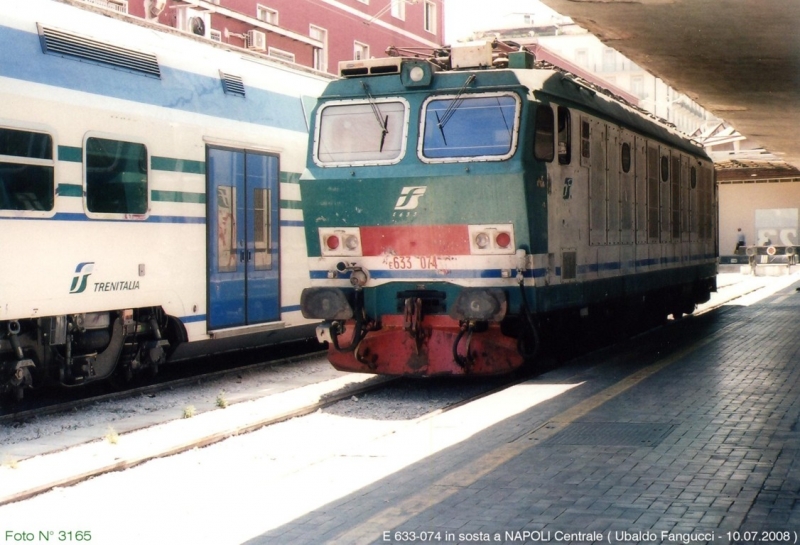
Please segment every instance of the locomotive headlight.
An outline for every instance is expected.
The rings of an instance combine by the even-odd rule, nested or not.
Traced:
[[[359,242],[358,238],[354,235],[347,235],[345,238],[345,246],[349,251],[355,251],[359,246]]]
[[[333,320],[345,320],[353,317],[353,311],[343,291],[336,288],[307,288],[302,291],[300,305],[303,317],[310,319]]]
[[[481,249],[487,249],[490,243],[490,238],[488,234],[484,232],[479,232],[475,237],[475,243],[477,247]]]
[[[507,302],[505,293],[499,289],[473,288],[462,289],[450,310],[450,316],[455,319],[462,320],[487,321],[498,322],[502,320],[506,313],[507,307]]]
[[[425,71],[420,66],[416,66],[411,68],[409,72],[409,76],[412,81],[416,83],[422,81],[425,76]]]

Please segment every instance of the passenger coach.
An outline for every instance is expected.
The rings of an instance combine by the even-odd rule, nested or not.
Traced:
[[[168,359],[272,343],[313,334],[313,324],[300,315],[300,292],[309,283],[297,181],[303,169],[308,135],[307,116],[328,79],[318,74],[133,18],[71,1],[27,0],[0,3],[0,227],[3,255],[0,265],[0,390],[21,397],[24,388],[50,383],[68,386],[155,369]]]

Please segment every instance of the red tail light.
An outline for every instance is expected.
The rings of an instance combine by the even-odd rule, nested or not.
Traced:
[[[511,238],[508,232],[500,232],[496,237],[495,241],[498,247],[503,248],[508,248],[511,243]]]
[[[334,235],[329,235],[331,236],[326,237],[325,241],[326,245],[329,250],[334,250],[338,248],[340,244],[340,241],[338,236]]]

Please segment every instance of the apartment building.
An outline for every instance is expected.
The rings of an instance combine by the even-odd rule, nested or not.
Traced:
[[[434,49],[443,45],[444,0],[83,0],[88,3],[140,17],[223,43],[256,51],[285,61],[336,74],[339,61],[385,56],[387,47]]]

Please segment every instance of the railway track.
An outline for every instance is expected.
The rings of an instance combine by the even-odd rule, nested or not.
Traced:
[[[0,504],[23,500],[60,486],[68,486],[104,473],[126,469],[148,461],[216,443],[230,437],[322,410],[359,418],[375,418],[366,400],[376,400],[373,406],[403,405],[410,383],[416,396],[430,384],[436,389],[435,380],[420,381],[352,374],[336,374],[339,378],[324,382],[325,386],[312,384],[288,390],[275,395],[264,395],[259,399],[251,398],[253,410],[244,408],[251,404],[237,403],[225,411],[209,411],[189,420],[176,419],[153,428],[127,432],[118,441],[126,445],[126,450],[99,440],[73,448],[73,462],[51,460],[52,464],[66,469],[58,476],[29,479],[15,487],[5,478],[6,484],[11,484],[0,497]],[[426,418],[467,404],[527,380],[530,376],[519,375],[509,378],[477,382],[462,392],[450,393],[446,399],[437,401],[438,405],[423,405],[417,414],[411,414],[405,409],[396,409],[403,419]],[[47,413],[74,411],[103,399],[141,396],[188,385],[259,366],[252,365],[234,370],[226,370],[135,389],[115,394],[44,408]],[[726,285],[726,295],[699,312],[707,312],[735,299],[760,290],[764,285]],[[33,411],[4,416],[0,422],[40,416],[45,413]],[[39,457],[44,465],[48,458],[67,454],[58,453]],[[91,467],[81,466],[81,459],[94,461]],[[27,459],[14,464],[20,468],[28,463]],[[412,396],[411,405],[420,405]],[[395,417],[383,415],[377,418],[390,419]],[[15,469],[6,474],[14,475],[19,470]],[[363,416],[354,413],[360,410]]]
[[[99,403],[122,400],[136,397],[152,395],[168,390],[189,386],[193,384],[211,381],[231,375],[235,375],[268,367],[272,367],[297,361],[299,357],[293,356],[272,361],[231,367],[225,369],[194,374],[153,384],[140,386],[103,394],[61,401],[47,402],[43,405],[21,410],[13,410],[9,413],[0,415],[0,425],[29,420],[46,416],[78,410]],[[324,351],[306,354],[311,357],[324,355]]]

